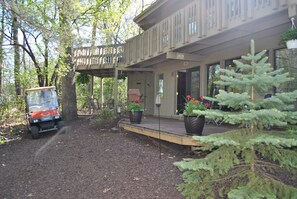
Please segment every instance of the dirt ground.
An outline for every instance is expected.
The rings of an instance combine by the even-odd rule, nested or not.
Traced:
[[[125,198],[138,199],[142,198],[149,199],[155,198],[168,199],[178,199],[183,198],[180,193],[176,190],[176,185],[182,182],[180,171],[173,164],[174,162],[182,159],[185,155],[177,150],[172,150],[161,148],[162,155],[160,160],[160,155],[159,144],[149,138],[125,132],[115,132],[108,129],[102,129],[90,124],[90,121],[86,119],[79,119],[70,123],[66,123],[67,130],[55,133],[51,132],[43,134],[38,140],[32,140],[30,135],[26,133],[19,133],[19,139],[0,146],[0,199],[7,198],[7,199],[16,198],[87,198],[114,199]]]

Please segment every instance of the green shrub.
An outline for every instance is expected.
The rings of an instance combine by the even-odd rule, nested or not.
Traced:
[[[105,128],[114,127],[111,125],[113,125],[117,117],[116,116],[114,110],[106,107],[99,110],[97,114],[95,116],[93,122],[101,128]]]
[[[21,122],[24,120],[25,112],[25,101],[23,97],[7,96],[1,96],[0,103],[0,124],[3,123],[8,123],[17,122],[15,123]]]
[[[283,33],[282,32],[281,38],[281,42],[285,44],[288,40],[293,40],[297,39],[297,29],[290,28],[290,29]]]

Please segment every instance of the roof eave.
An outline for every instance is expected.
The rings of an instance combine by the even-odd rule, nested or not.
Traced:
[[[155,2],[146,9],[143,11],[132,20],[139,25],[141,21],[147,17],[159,8],[169,0],[158,0]]]

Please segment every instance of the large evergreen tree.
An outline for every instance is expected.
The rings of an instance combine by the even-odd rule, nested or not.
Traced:
[[[270,98],[263,98],[263,94],[271,91],[273,87],[277,87],[290,80],[287,73],[283,73],[282,69],[274,70],[268,62],[267,64],[266,50],[256,54],[255,51],[254,43],[252,40],[251,45],[251,52],[245,56],[240,60],[234,61],[236,67],[232,69],[222,69],[221,79],[215,83],[226,87],[228,91],[220,90],[219,94],[214,98],[207,98],[227,108],[229,111],[214,110],[200,111],[197,113],[206,115],[206,118],[220,120],[226,123],[241,125],[243,128],[220,134],[215,134],[201,137],[195,136],[194,138],[201,143],[205,143],[205,147],[199,147],[196,149],[209,152],[203,159],[184,159],[183,161],[175,163],[183,173],[184,183],[178,186],[178,188],[186,198],[199,198],[203,196],[207,198],[225,197],[232,198],[297,198],[296,178],[294,175],[297,171],[297,131],[288,127],[297,122],[296,111],[293,105],[297,97],[297,91],[284,93],[277,93]],[[264,127],[272,127],[281,127],[282,131],[271,130],[267,131]]]

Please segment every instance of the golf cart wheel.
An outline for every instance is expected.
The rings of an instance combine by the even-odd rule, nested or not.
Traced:
[[[38,139],[39,137],[39,130],[37,126],[32,126],[31,129],[31,135],[33,139]]]
[[[64,122],[63,121],[59,121],[58,120],[57,125],[58,130],[62,129],[64,125]]]

